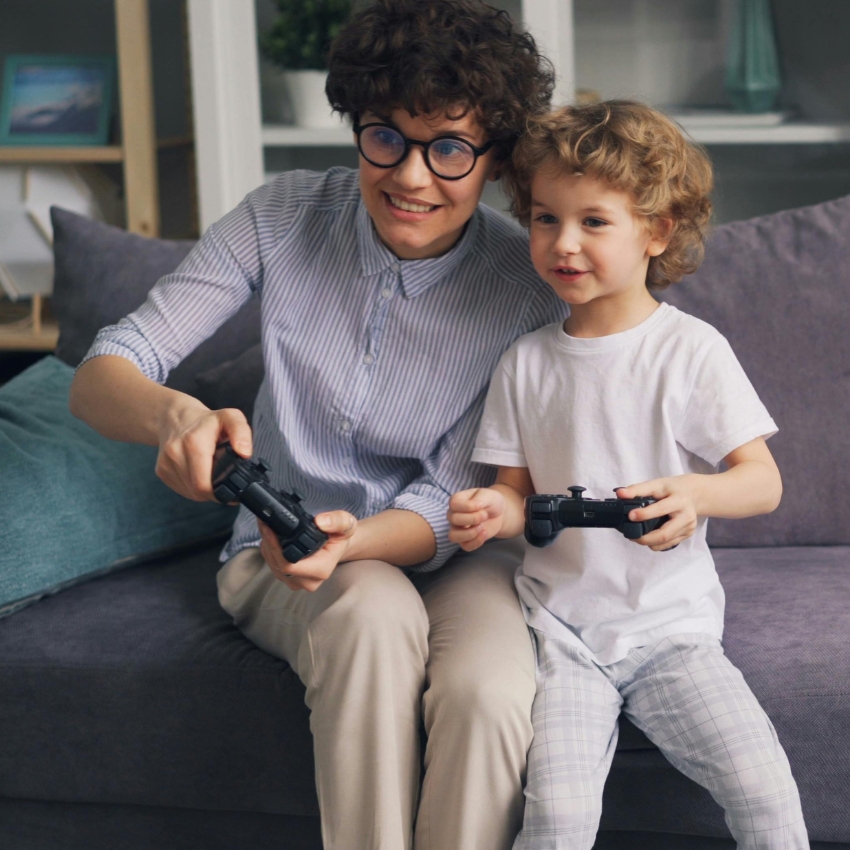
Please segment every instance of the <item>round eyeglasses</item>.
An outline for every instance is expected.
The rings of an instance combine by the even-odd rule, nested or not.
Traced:
[[[407,156],[412,145],[422,146],[426,166],[438,177],[448,180],[458,180],[470,174],[475,167],[478,157],[490,150],[495,142],[491,141],[478,148],[462,138],[449,135],[439,136],[427,142],[407,138],[393,126],[385,123],[370,123],[365,125],[355,124],[353,130],[357,136],[359,153],[371,164],[383,168],[397,167]]]

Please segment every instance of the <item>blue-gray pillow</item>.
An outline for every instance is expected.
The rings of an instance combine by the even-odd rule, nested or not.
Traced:
[[[235,509],[209,502],[199,503],[180,497],[159,481],[154,472],[156,450],[152,447],[116,442],[103,438],[68,411],[68,395],[74,369],[49,355],[0,388],[0,617],[79,581],[184,547],[226,537],[235,517]]]

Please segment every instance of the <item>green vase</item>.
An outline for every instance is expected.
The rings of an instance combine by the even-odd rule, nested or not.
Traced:
[[[761,113],[771,111],[776,107],[781,87],[778,52],[769,0],[736,0],[735,16],[729,40],[725,81],[725,90],[734,110],[749,113]]]

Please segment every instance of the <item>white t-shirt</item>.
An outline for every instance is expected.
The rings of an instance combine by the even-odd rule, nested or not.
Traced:
[[[567,494],[569,485],[585,486],[584,498],[614,498],[613,488],[660,477],[716,472],[723,457],[750,440],[775,434],[776,427],[726,341],[712,326],[663,303],[642,324],[622,333],[591,339],[569,337],[558,323],[523,336],[504,354],[493,377],[472,460],[483,463],[528,468],[537,493]],[[694,534],[672,551],[656,552],[626,539],[615,529],[565,529],[553,544],[543,550],[528,546],[516,585],[530,626],[581,647],[599,664],[617,663],[633,648],[653,643],[668,635],[694,631],[722,637],[724,597],[706,541],[706,517],[702,517]]]

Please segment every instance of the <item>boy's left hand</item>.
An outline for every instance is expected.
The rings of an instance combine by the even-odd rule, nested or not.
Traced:
[[[697,487],[699,475],[685,475],[656,479],[616,489],[617,498],[630,499],[645,497],[653,497],[656,501],[647,507],[632,510],[629,515],[629,519],[636,522],[669,515],[670,519],[657,529],[634,541],[655,551],[671,549],[692,535],[696,529],[698,515],[697,508]]]

